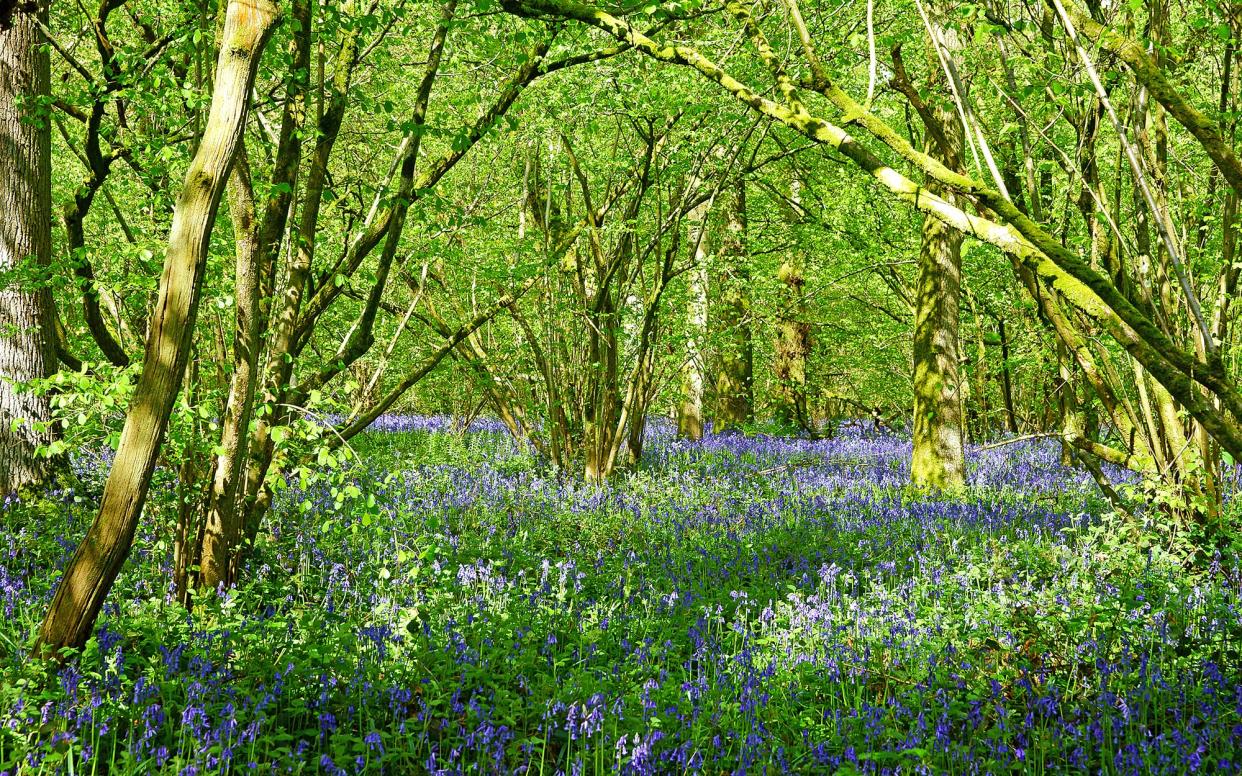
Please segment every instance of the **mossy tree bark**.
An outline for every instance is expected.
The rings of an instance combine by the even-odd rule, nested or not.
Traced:
[[[795,251],[782,263],[777,272],[781,293],[778,309],[774,370],[777,385],[775,414],[777,422],[786,428],[813,431],[807,404],[807,364],[812,348],[811,327],[808,322],[804,294],[805,276],[802,256]],[[801,216],[800,193],[800,182],[795,178],[791,183],[789,220],[795,224]]]
[[[228,3],[209,116],[201,142],[187,173],[176,207],[156,306],[152,312],[143,365],[101,501],[99,513],[66,568],[39,633],[36,654],[54,656],[64,647],[81,647],[89,637],[104,600],[130,550],[171,411],[189,359],[212,227],[233,160],[242,138],[247,107],[260,57],[278,17],[276,6],[265,0],[232,0]]]
[[[914,417],[911,477],[914,485],[939,490],[960,489],[964,484],[964,467],[958,355],[958,340],[962,233],[929,216],[925,216],[922,227],[922,240],[918,260],[913,358]],[[952,194],[933,183],[928,183],[933,192],[951,200]]]
[[[913,343],[913,445],[911,476],[913,486],[935,490],[960,490],[965,484],[963,396],[964,385],[960,373],[961,250],[964,233],[927,214],[922,225],[915,304],[915,329]],[[928,154],[951,170],[962,171],[966,127],[962,123],[964,112],[926,105],[920,113],[928,135]],[[929,22],[928,30],[937,41],[942,66],[951,66],[958,45],[955,32],[941,29],[936,22]],[[951,189],[929,177],[927,191],[956,206],[959,198]],[[931,83],[945,84],[944,70],[933,61]]]
[[[40,277],[51,256],[50,119],[33,113],[50,93],[50,63],[38,29],[38,14],[46,15],[46,10],[30,12],[16,8],[8,19],[0,19],[0,274],[11,275],[0,288],[0,496],[42,483],[52,468],[50,460],[36,455],[37,448],[52,441],[50,397],[36,395],[19,384],[49,375],[56,367],[54,316],[50,291],[40,287]]]

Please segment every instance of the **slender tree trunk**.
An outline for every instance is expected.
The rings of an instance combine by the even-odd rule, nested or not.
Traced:
[[[50,91],[50,66],[33,11],[14,10],[8,25],[0,18],[0,274],[14,273],[0,288],[0,496],[42,483],[53,468],[49,459],[35,456],[37,448],[52,441],[50,397],[36,395],[16,385],[49,375],[56,369],[55,326],[51,295],[37,277],[51,258],[51,216],[50,117],[30,115]],[[46,10],[36,12],[46,18]]]
[[[746,217],[745,181],[739,177],[726,196],[726,227],[720,248],[721,275],[719,284],[721,327],[724,333],[716,384],[717,409],[714,420],[716,433],[739,430],[754,420],[753,378],[753,353],[749,261],[746,239],[747,222]]]
[[[457,0],[447,0],[433,38],[426,68],[418,89],[411,118],[412,127],[403,142],[406,152],[401,160],[398,184],[381,252],[374,273],[375,277],[360,316],[351,328],[335,354],[318,372],[302,381],[297,390],[287,395],[289,403],[301,406],[308,392],[320,388],[367,353],[374,343],[374,324],[403,233],[410,203],[415,199],[415,175],[425,120],[432,88],[437,76],[450,26],[456,9]]]
[[[608,474],[614,470],[616,457],[624,434],[629,466],[636,468],[640,466],[645,436],[645,427],[655,370],[655,346],[658,329],[658,310],[668,279],[668,270],[671,266],[671,260],[666,265],[658,286],[649,300],[642,321],[635,367],[631,373],[615,426],[615,431],[612,446],[608,453]]]
[[[591,329],[589,340],[589,362],[587,366],[587,400],[583,417],[583,431],[585,455],[584,476],[587,481],[602,481],[608,477],[607,451],[611,445],[611,436],[615,415],[616,377],[616,335],[617,317],[609,288],[602,288],[596,293],[606,295],[596,314],[588,311]]]
[[[218,578],[221,569],[227,569],[227,582],[235,582],[245,546],[240,541],[242,533],[245,473],[251,450],[251,425],[260,387],[260,371],[275,294],[275,277],[300,167],[303,130],[306,120],[313,18],[312,0],[293,0],[288,11],[294,30],[289,47],[291,67],[286,77],[285,100],[278,143],[270,180],[274,191],[260,215],[257,211],[245,144],[240,147],[227,184],[236,245],[235,294],[237,308],[233,351],[234,367],[220,439],[221,454],[214,457],[201,536],[211,544],[206,575],[200,572],[199,583],[212,590],[224,579]],[[178,588],[184,594],[186,568],[178,568]],[[202,545],[195,543],[195,564],[204,554]]]
[[[1058,373],[1054,382],[1061,425],[1061,465],[1068,468],[1074,465],[1074,448],[1067,440],[1074,439],[1084,432],[1084,424],[1075,389],[1071,357],[1063,343],[1057,341],[1056,349]]]
[[[269,323],[270,329],[267,362],[263,387],[266,413],[260,414],[251,440],[242,507],[247,542],[253,542],[272,497],[265,483],[275,456],[275,444],[270,432],[285,422],[289,410],[283,406],[292,376],[296,353],[298,324],[315,255],[315,238],[325,190],[328,182],[328,164],[337,139],[348,103],[348,95],[358,55],[357,31],[352,29],[346,32],[336,57],[336,65],[325,109],[322,80],[316,127],[317,140],[311,157],[298,225],[291,236],[293,253],[282,294],[275,301]],[[326,54],[320,50],[320,69]]]
[[[783,263],[778,271],[778,279],[781,283],[783,292],[780,306],[775,347],[775,375],[777,384],[776,420],[787,428],[809,428],[806,407],[806,366],[811,347],[810,326],[805,320],[802,288],[805,281],[800,262],[793,258]]]
[[[236,156],[228,185],[231,215],[234,225],[236,248],[235,286],[236,314],[233,350],[234,367],[222,425],[219,450],[214,460],[204,525],[203,543],[199,555],[199,587],[213,591],[220,585],[229,585],[236,581],[236,560],[241,530],[239,519],[239,485],[248,450],[250,421],[255,403],[260,342],[259,317],[261,257],[249,163],[243,141]]]
[[[992,429],[991,408],[987,393],[988,376],[987,350],[984,335],[983,320],[980,315],[974,294],[968,290],[967,297],[974,323],[975,335],[974,394],[973,408],[975,425],[973,431],[974,438],[981,441],[986,440]]]
[[[1012,433],[1018,433],[1018,425],[1014,402],[1012,379],[1012,367],[1010,363],[1010,350],[1007,329],[1003,318],[998,317],[997,321],[1002,360],[1000,374],[1003,400],[1005,409],[1006,428]]]
[[[199,564],[203,529],[201,508],[207,493],[203,480],[203,466],[206,456],[200,445],[184,448],[181,464],[178,468],[176,488],[177,512],[173,553],[173,576],[175,595],[184,605],[189,603],[187,592],[191,580],[189,570]],[[201,382],[199,378],[200,357],[195,346],[192,350],[187,366],[183,392],[184,400],[191,408],[199,405]],[[205,430],[203,420],[195,414],[189,421],[193,436],[202,440]]]
[[[708,306],[708,266],[709,249],[708,204],[705,202],[692,210],[686,217],[692,223],[694,252],[693,265],[688,274],[686,325],[686,351],[682,371],[681,391],[682,395],[677,414],[678,435],[697,442],[703,436],[704,361],[703,345],[706,338]]]
[[[189,358],[211,231],[233,159],[243,134],[248,99],[262,51],[277,20],[277,7],[265,0],[229,0],[209,117],[201,142],[188,171],[176,208],[157,303],[151,318],[142,372],[125,422],[116,457],[106,483],[98,515],[65,570],[40,631],[36,652],[51,656],[64,647],[81,647],[90,635],[103,602],[129,552],[171,411]]]

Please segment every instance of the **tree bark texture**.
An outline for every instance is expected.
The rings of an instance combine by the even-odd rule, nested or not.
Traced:
[[[959,347],[959,312],[961,285],[961,232],[930,216],[924,216],[918,264],[913,351],[913,385],[914,389],[912,481],[915,486],[938,490],[953,490],[964,486],[963,421],[960,402]],[[953,142],[960,148],[962,131],[950,132],[957,124],[955,117],[945,114],[941,123]],[[935,181],[928,181],[928,189],[952,202],[954,195]]]
[[[47,97],[50,89],[50,59],[42,47],[37,18],[31,11],[15,10],[10,25],[0,26],[0,276],[9,276],[0,287],[0,497],[42,482],[52,469],[48,459],[36,457],[37,448],[53,440],[49,397],[37,396],[19,385],[51,374],[57,366],[53,305],[49,289],[39,287],[41,270],[49,263],[51,250],[51,220],[50,117],[38,114],[39,100]]]

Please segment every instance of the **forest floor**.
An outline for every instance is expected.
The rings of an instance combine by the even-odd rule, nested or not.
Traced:
[[[970,453],[970,491],[958,499],[917,497],[907,493],[909,440],[853,428],[819,441],[736,436],[689,444],[653,431],[641,471],[600,489],[552,475],[488,425],[457,435],[438,419],[390,417],[355,445],[363,463],[335,480],[283,490],[242,586],[187,613],[171,600],[171,510],[149,509],[125,572],[112,592],[96,640],[51,683],[33,684],[24,651],[62,567],[92,516],[97,481],[56,501],[6,504],[0,541],[0,773],[370,773],[1078,772],[1137,773],[1227,772],[1242,769],[1242,570],[1234,557],[1191,575],[1156,543],[1129,538],[1085,474],[1060,467],[1055,443],[1035,441]]]

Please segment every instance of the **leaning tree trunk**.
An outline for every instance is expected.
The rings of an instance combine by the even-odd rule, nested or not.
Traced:
[[[49,459],[36,456],[36,449],[52,440],[50,398],[19,388],[18,384],[48,376],[56,367],[55,334],[52,300],[48,289],[32,287],[36,282],[22,276],[38,274],[27,270],[47,265],[51,251],[51,209],[50,126],[48,116],[32,116],[18,104],[24,99],[46,97],[50,89],[50,66],[47,51],[41,44],[37,18],[33,13],[9,8],[10,19],[0,18],[0,274],[15,274],[0,291],[0,497],[42,482],[50,471]]]
[[[81,647],[90,635],[103,602],[129,551],[173,405],[183,377],[189,355],[208,251],[209,239],[229,171],[244,130],[246,110],[261,53],[277,19],[276,5],[266,0],[229,0],[209,117],[201,142],[188,171],[176,208],[156,306],[152,313],[142,372],[139,378],[96,519],[65,570],[40,631],[37,652],[52,656],[62,647]]]
[[[754,420],[753,383],[753,346],[750,316],[749,260],[746,242],[745,182],[739,177],[726,200],[726,228],[721,242],[720,259],[722,270],[720,286],[720,325],[724,333],[716,383],[717,406],[713,430],[718,433],[739,430]]]

